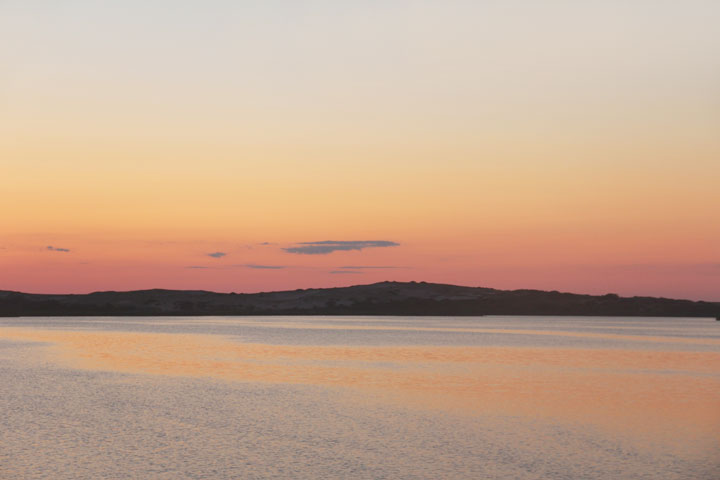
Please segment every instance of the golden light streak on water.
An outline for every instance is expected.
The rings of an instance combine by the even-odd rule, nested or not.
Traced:
[[[633,435],[654,435],[676,443],[684,438],[705,438],[720,442],[720,377],[720,352],[565,348],[445,346],[343,346],[279,345],[244,343],[232,338],[215,335],[46,330],[27,328],[0,328],[0,339],[46,343],[45,358],[76,369],[170,376],[207,377],[229,381],[317,385],[334,388],[348,388],[383,401],[396,402],[408,407],[437,409],[473,415],[516,415],[562,422],[587,424],[602,429]],[[643,342],[713,344],[714,340],[664,337],[642,337]],[[598,334],[558,332],[575,336],[597,338]],[[527,335],[546,335],[550,332],[522,330]]]

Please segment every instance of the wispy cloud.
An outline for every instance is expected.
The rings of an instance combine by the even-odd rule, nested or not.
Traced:
[[[284,269],[289,267],[282,265],[272,265],[250,264],[235,264],[233,265],[217,265],[213,266],[199,265],[191,265],[183,267],[189,269],[216,269],[214,270],[223,269],[248,268],[251,269],[274,270]]]
[[[335,270],[328,272],[331,274],[362,274],[364,273],[359,271],[345,270]]]
[[[292,247],[282,249],[287,253],[300,254],[319,255],[328,254],[337,251],[343,251],[362,250],[366,248],[391,247],[398,246],[400,244],[392,241],[382,240],[350,241],[329,241],[305,242],[301,242]]]
[[[70,252],[70,250],[66,248],[62,248],[51,246],[47,246],[46,249],[50,251],[61,252],[66,253]]]
[[[405,268],[407,267],[389,266],[340,266],[339,269],[358,270],[380,269],[396,269]]]
[[[720,275],[720,262],[708,262],[706,263],[660,263],[613,265],[603,268],[607,270],[620,273],[628,273],[626,272],[670,275],[692,274],[705,275]]]
[[[208,253],[207,256],[214,258],[221,258],[227,255],[227,253],[223,252],[215,252],[211,253]]]

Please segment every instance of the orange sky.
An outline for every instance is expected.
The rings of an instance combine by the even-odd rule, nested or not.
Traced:
[[[251,291],[343,285],[387,280],[420,280],[508,288],[535,288],[597,293],[610,292],[720,300],[720,32],[720,6],[699,0],[680,4],[649,2],[561,2],[540,6],[535,2],[392,2],[386,5],[349,2],[263,2],[262,6],[220,1],[169,9],[170,4],[128,1],[114,6],[79,1],[69,5],[40,2],[2,2],[0,14],[0,289],[40,292],[80,292],[151,287]],[[293,253],[300,242],[357,242],[327,253]],[[369,241],[393,242],[394,246],[373,246]]]

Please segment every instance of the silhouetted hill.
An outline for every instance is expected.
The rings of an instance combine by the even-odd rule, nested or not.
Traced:
[[[612,294],[599,296],[532,290],[505,291],[488,288],[470,287],[420,282],[382,282],[375,284],[336,288],[313,289],[247,294],[225,294],[206,291],[187,291],[158,289],[123,292],[110,291],[79,295],[53,295],[0,291],[0,316],[136,316],[181,315],[455,315],[562,315],[715,317],[720,315],[720,302],[709,302],[647,297],[622,297]]]

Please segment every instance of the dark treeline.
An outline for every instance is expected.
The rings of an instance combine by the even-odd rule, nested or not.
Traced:
[[[504,291],[486,288],[412,282],[383,282],[374,284],[339,288],[313,289],[249,294],[219,293],[202,291],[150,290],[123,292],[99,292],[83,295],[47,295],[0,291],[0,316],[155,316],[178,315],[426,315],[445,316],[508,315],[559,315],[713,317],[720,315],[720,303],[647,297],[622,297],[612,294],[598,296],[531,290]]]

